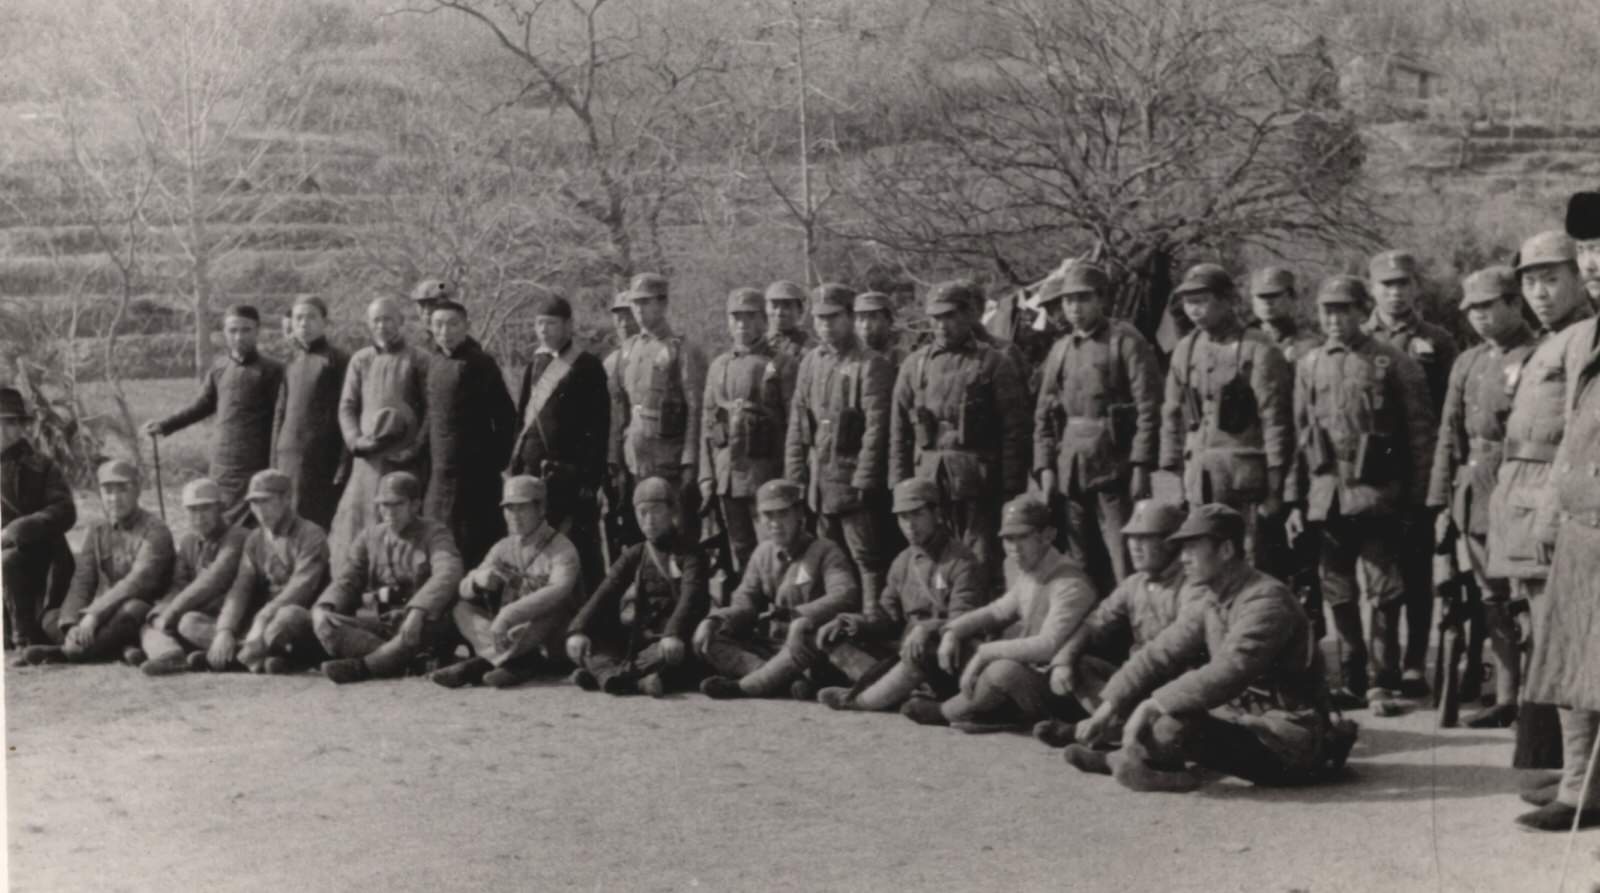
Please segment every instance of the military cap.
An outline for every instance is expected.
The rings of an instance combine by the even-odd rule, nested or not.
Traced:
[[[1565,233],[1574,240],[1585,241],[1600,239],[1600,191],[1578,191],[1569,198],[1565,220]]]
[[[629,292],[622,291],[615,294],[610,306],[610,310],[614,313],[621,312],[633,313],[633,308]]]
[[[1087,292],[1104,293],[1109,287],[1110,282],[1107,273],[1099,265],[1083,262],[1068,264],[1060,273],[1059,294],[1064,295]]]
[[[220,489],[214,480],[202,477],[189,482],[181,489],[180,504],[186,508],[217,504],[222,502]]]
[[[636,507],[651,503],[665,503],[670,505],[676,503],[676,496],[670,484],[664,479],[660,477],[650,477],[639,482],[634,489],[633,498],[633,503]]]
[[[982,295],[972,283],[962,280],[954,280],[940,283],[934,286],[926,300],[926,312],[928,316],[935,316],[945,313],[969,310],[982,304]]]
[[[468,315],[466,307],[462,304],[452,299],[441,299],[430,302],[429,313],[441,311],[445,311],[457,313],[465,319]]]
[[[386,474],[380,479],[374,501],[378,503],[421,499],[422,495],[420,482],[417,477],[409,472],[397,471]]]
[[[1417,275],[1419,267],[1415,257],[1407,251],[1399,250],[1388,250],[1375,255],[1369,263],[1369,279],[1373,282],[1382,282],[1413,278]]]
[[[260,314],[257,308],[248,304],[235,304],[230,306],[225,310],[224,318],[235,318],[247,320],[259,324],[260,322]]]
[[[1463,296],[1458,309],[1467,310],[1476,305],[1498,301],[1509,297],[1520,298],[1520,290],[1515,273],[1509,267],[1496,265],[1475,271],[1464,279],[1462,284]]]
[[[251,477],[245,499],[252,500],[259,498],[288,495],[292,489],[292,483],[288,474],[275,469],[265,469],[255,474]]]
[[[727,313],[752,313],[765,314],[766,307],[762,293],[758,289],[747,287],[740,287],[730,291],[727,300]]]
[[[415,302],[425,302],[445,300],[454,300],[457,294],[457,289],[452,283],[439,279],[424,279],[414,287],[411,298]]]
[[[1365,306],[1371,305],[1371,298],[1365,281],[1357,277],[1341,275],[1330,277],[1322,282],[1317,295],[1316,303],[1320,306],[1338,304],[1359,304]]]
[[[416,425],[415,415],[409,407],[404,404],[396,404],[380,408],[372,417],[371,430],[366,433],[375,440],[380,447],[387,446],[405,439],[411,435]]]
[[[535,476],[523,474],[513,476],[505,480],[502,486],[501,506],[541,502],[546,500],[547,489],[545,481]]]
[[[853,309],[856,314],[871,312],[886,312],[893,313],[894,308],[892,299],[887,294],[876,291],[866,291],[857,295],[854,301]]]
[[[651,273],[642,273],[633,277],[628,288],[628,295],[631,302],[645,299],[658,298],[667,299],[669,292],[669,284],[667,278],[659,274]]]
[[[1221,503],[1210,503],[1199,506],[1192,511],[1177,530],[1168,536],[1168,542],[1176,542],[1202,537],[1211,537],[1223,540],[1237,539],[1243,535],[1246,529],[1245,520],[1239,512]]]
[[[137,467],[130,462],[120,459],[114,459],[101,464],[97,471],[97,480],[99,484],[114,483],[125,483],[137,485],[141,479]]]
[[[1515,273],[1520,274],[1531,268],[1556,264],[1576,262],[1576,247],[1571,237],[1561,230],[1547,230],[1530,237],[1522,243]]]
[[[1210,292],[1219,296],[1226,296],[1234,290],[1235,284],[1230,274],[1220,265],[1209,263],[1201,263],[1192,266],[1188,269],[1173,292],[1174,296],[1180,297],[1186,294],[1204,292]]]
[[[1053,521],[1047,504],[1034,495],[1024,494],[1013,499],[1003,506],[1000,530],[1002,536],[1024,535],[1052,525]]]
[[[800,485],[786,479],[779,478],[767,481],[757,490],[757,511],[779,511],[802,504],[805,493]]]
[[[29,414],[23,397],[18,389],[11,387],[2,387],[0,391],[0,420],[28,421],[31,417]]]
[[[535,310],[535,315],[571,320],[572,316],[571,304],[566,298],[559,295],[548,295],[541,299]]]
[[[767,301],[789,300],[804,303],[806,299],[806,293],[803,287],[791,281],[783,280],[773,281],[766,289],[764,296]]]
[[[1184,521],[1185,515],[1183,508],[1178,504],[1154,499],[1144,499],[1136,503],[1128,520],[1121,530],[1124,535],[1146,535],[1167,536],[1180,527]]]
[[[837,283],[825,283],[817,287],[813,294],[814,299],[811,312],[813,316],[825,316],[843,313],[853,313],[853,309],[856,292],[848,286]]]
[[[1254,296],[1289,292],[1293,292],[1296,287],[1295,277],[1292,271],[1282,267],[1274,266],[1267,266],[1254,271],[1250,280],[1250,294]]]
[[[896,484],[893,490],[893,498],[892,511],[897,514],[914,511],[926,507],[936,507],[940,500],[940,494],[936,484],[926,479],[912,476]]]

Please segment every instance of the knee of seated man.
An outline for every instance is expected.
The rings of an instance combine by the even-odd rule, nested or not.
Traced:
[[[290,637],[298,635],[302,631],[314,634],[312,615],[306,608],[296,605],[289,605],[276,610],[263,630],[263,641],[269,647],[276,646]]]
[[[177,627],[178,636],[192,642],[202,636],[211,618],[197,612],[191,611],[184,614],[180,617]]]
[[[1149,732],[1150,741],[1154,748],[1163,751],[1180,752],[1184,750],[1188,742],[1192,728],[1191,724],[1182,718],[1169,715],[1161,715],[1151,724]]]
[[[335,612],[321,607],[313,609],[311,613],[312,626],[315,636],[320,640],[325,640],[329,637],[336,635],[338,629]]]
[[[1001,686],[1006,686],[1029,682],[1034,671],[1017,661],[1009,659],[1000,659],[991,662],[984,668],[979,677],[980,681]]]
[[[118,617],[135,623],[141,623],[151,610],[151,605],[147,602],[137,599],[130,599],[119,606],[116,613]]]

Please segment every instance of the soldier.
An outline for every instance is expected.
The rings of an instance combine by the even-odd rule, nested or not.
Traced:
[[[341,437],[338,422],[338,407],[349,356],[326,340],[327,308],[322,298],[310,294],[297,299],[290,312],[292,357],[284,368],[283,381],[275,403],[271,466],[287,474],[292,482],[293,512],[326,530],[335,513],[343,485],[349,474],[351,458]]]
[[[284,368],[278,361],[261,356],[257,350],[260,320],[259,312],[250,305],[234,305],[225,313],[223,331],[228,351],[216,360],[203,379],[201,392],[189,405],[162,419],[147,422],[141,430],[150,437],[167,436],[215,414],[217,421],[211,445],[209,477],[216,481],[223,495],[228,523],[238,523],[248,512],[242,500],[251,474],[270,465],[275,402],[283,380]]]
[[[1362,328],[1369,334],[1412,356],[1422,367],[1427,380],[1430,410],[1437,416],[1445,398],[1449,375],[1459,351],[1452,336],[1444,328],[1423,319],[1418,306],[1422,285],[1416,260],[1408,252],[1392,250],[1374,256],[1369,266],[1371,292],[1376,296],[1376,306]],[[1410,697],[1427,694],[1425,664],[1432,624],[1434,593],[1431,587],[1434,515],[1424,507],[1417,508],[1407,527],[1408,545],[1402,560],[1406,579],[1406,635],[1402,691]]]
[[[1108,279],[1102,270],[1091,264],[1073,264],[1043,287],[1038,298],[1046,309],[1060,304],[1060,314],[1072,331],[1058,340],[1045,361],[1034,418],[1033,466],[1046,499],[1060,492],[1065,509],[1061,524],[1067,553],[1085,567],[1103,591],[1128,577],[1129,569],[1121,531],[1127,521],[1132,501],[1149,495],[1150,473],[1156,462],[1162,386],[1155,351],[1131,324],[1108,317],[1106,305]],[[1097,524],[1101,535],[1092,540],[1089,533]]]
[[[1303,785],[1330,777],[1342,765],[1355,739],[1355,724],[1330,722],[1321,654],[1312,641],[1309,621],[1284,584],[1250,567],[1243,557],[1248,522],[1232,508],[1214,504],[1197,507],[1171,539],[1181,546],[1185,577],[1199,599],[1107,681],[1099,708],[1077,729],[1080,742],[1095,744],[1122,719],[1122,751],[1108,755],[1073,747],[1079,769],[1113,774],[1125,786],[1135,790],[1192,791],[1200,782],[1187,768],[1188,762],[1263,785]]]
[[[1033,495],[1022,495],[1006,504],[1000,529],[1007,558],[1005,567],[1007,590],[998,600],[946,623],[935,656],[941,674],[928,679],[937,696],[948,692],[948,681],[959,674],[958,691],[946,701],[916,697],[905,704],[901,713],[921,725],[950,724],[969,732],[1025,729],[1066,707],[1050,692],[1046,669],[1050,660],[1073,635],[1094,606],[1098,595],[1079,564],[1055,550],[1053,522],[1047,505]],[[962,652],[973,650],[962,669]]]
[[[853,305],[855,327],[858,338],[868,349],[882,354],[888,362],[891,369],[898,369],[906,356],[906,352],[894,327],[894,301],[885,293],[874,291],[866,291],[857,295]]]
[[[416,657],[435,644],[463,573],[461,559],[447,527],[420,514],[422,485],[410,472],[391,472],[380,479],[375,500],[379,519],[352,542],[348,556],[311,610],[315,636],[332,659],[321,664],[322,673],[338,685],[404,674]]]
[[[1268,266],[1255,270],[1250,279],[1251,308],[1254,319],[1253,326],[1265,334],[1276,344],[1291,367],[1305,354],[1323,342],[1315,330],[1302,325],[1296,311],[1298,300],[1296,280],[1292,272],[1282,267]]]
[[[1545,592],[1550,556],[1546,543],[1553,540],[1555,493],[1550,485],[1551,467],[1566,425],[1565,414],[1573,395],[1562,361],[1579,329],[1574,325],[1593,316],[1576,262],[1576,249],[1571,239],[1562,231],[1545,231],[1531,237],[1522,244],[1517,268],[1523,297],[1540,324],[1536,346],[1515,378],[1511,412],[1506,420],[1505,447],[1489,509],[1489,575],[1510,581],[1513,615],[1527,612],[1531,630],[1526,647],[1537,653],[1545,622]],[[1548,769],[1560,767],[1561,742],[1554,707],[1532,701],[1525,694],[1519,703],[1514,768]]]
[[[811,332],[802,325],[805,313],[806,291],[801,285],[785,280],[779,280],[770,284],[765,291],[768,318],[771,328],[768,335],[768,341],[778,353],[785,355],[797,365],[802,358],[815,344]]]
[[[854,334],[853,310],[854,292],[841,284],[825,284],[816,291],[812,314],[820,341],[800,362],[789,420],[785,453],[786,478],[807,486],[807,505],[817,516],[817,534],[847,549],[860,575],[864,600],[874,603],[881,590],[889,559],[878,536],[878,515],[887,508],[886,464],[888,443],[888,419],[894,374],[883,356],[864,348]]]
[[[466,565],[475,565],[505,533],[504,523],[492,508],[500,491],[500,470],[507,466],[516,432],[516,412],[498,364],[468,332],[467,308],[451,300],[434,301],[430,321],[433,339],[426,379],[428,415],[427,450],[431,463],[423,514],[448,526]]]
[[[638,541],[640,536],[628,504],[633,485],[621,456],[620,439],[628,421],[628,410],[620,376],[631,340],[640,330],[627,290],[615,294],[611,307],[611,318],[617,347],[605,356],[602,362],[606,377],[610,400],[609,425],[607,431],[607,473],[602,490],[607,505],[603,522],[608,555],[618,555],[626,543]]]
[[[442,302],[456,302],[458,295],[458,290],[454,284],[440,279],[423,279],[412,289],[411,298],[417,313],[420,327],[425,335],[430,332],[432,312]]]
[[[1293,412],[1301,443],[1285,497],[1292,507],[1287,526],[1291,539],[1301,536],[1307,521],[1321,524],[1320,570],[1322,591],[1344,648],[1342,704],[1357,705],[1362,692],[1375,710],[1389,710],[1379,704],[1395,696],[1401,680],[1399,624],[1406,592],[1401,539],[1425,496],[1436,426],[1421,367],[1411,356],[1362,331],[1360,321],[1369,310],[1370,298],[1363,280],[1340,275],[1324,281],[1316,297],[1326,342],[1298,360]],[[1372,605],[1370,675],[1359,606],[1362,595]]]
[[[1184,578],[1177,545],[1166,540],[1183,524],[1185,514],[1179,505],[1151,500],[1138,501],[1122,533],[1129,549],[1133,571],[1085,620],[1078,634],[1069,639],[1051,661],[1049,683],[1054,695],[1073,698],[1085,710],[1092,711],[1100,707],[1102,689],[1119,667],[1171,625],[1196,590],[1183,588]],[[1076,741],[1076,723],[1047,718],[1034,726],[1034,736],[1051,747],[1066,747]]]
[[[339,404],[339,424],[344,443],[353,457],[352,469],[329,532],[330,552],[335,565],[340,565],[351,543],[373,524],[372,507],[379,480],[386,474],[402,470],[416,476],[424,471],[427,440],[426,355],[405,343],[402,330],[403,322],[399,303],[391,298],[378,298],[367,307],[367,322],[372,344],[354,353],[349,363]]]
[[[753,498],[760,485],[781,475],[788,408],[794,385],[794,363],[767,342],[765,305],[760,292],[752,288],[738,288],[729,293],[727,307],[732,349],[713,359],[706,378],[701,429],[705,442],[700,449],[699,482],[702,504],[708,506],[716,499],[737,570],[745,567],[759,539]]]
[[[50,641],[41,622],[46,613],[59,608],[58,590],[63,596],[72,576],[73,560],[65,536],[78,519],[72,493],[62,470],[51,458],[36,450],[26,436],[26,425],[31,419],[21,393],[12,387],[0,388],[0,583],[4,588],[6,647],[21,649]]]
[[[550,495],[547,516],[578,548],[585,580],[600,580],[606,572],[602,549],[598,495],[606,482],[606,454],[611,418],[602,408],[609,400],[607,373],[603,363],[579,347],[573,335],[572,308],[565,298],[552,295],[540,304],[534,322],[539,345],[522,376],[516,409],[522,425],[507,473],[541,476]],[[625,318],[632,320],[631,304]]]
[[[642,331],[627,343],[625,362],[619,364],[620,393],[613,393],[625,406],[626,427],[611,435],[612,466],[624,465],[634,481],[661,476],[679,493],[680,524],[692,535],[697,535],[698,469],[706,362],[700,347],[673,332],[667,318],[668,281],[660,275],[645,273],[633,278],[629,293]]]
[[[1281,519],[1284,475],[1294,451],[1294,432],[1289,414],[1294,372],[1268,336],[1244,328],[1235,311],[1235,285],[1227,272],[1213,263],[1191,266],[1173,293],[1196,328],[1177,342],[1166,381],[1160,443],[1160,468],[1182,475],[1184,500],[1192,506],[1215,502],[1232,506],[1247,520],[1246,559],[1258,567],[1263,558],[1262,522],[1276,523]]]
[[[701,673],[687,645],[708,607],[708,576],[705,558],[697,544],[683,535],[676,525],[675,495],[667,482],[654,477],[639,484],[632,501],[645,540],[626,549],[568,627],[566,654],[578,667],[571,680],[584,690],[619,695],[646,693],[654,697],[694,687]]]
[[[927,300],[927,313],[935,325],[935,341],[913,352],[899,372],[894,391],[890,428],[890,483],[919,475],[940,487],[942,519],[989,571],[991,593],[999,586],[1001,561],[995,535],[1000,505],[1007,496],[1020,493],[1026,486],[1030,462],[1028,430],[1031,419],[1021,380],[1014,364],[998,351],[975,340],[968,308],[976,291],[966,283],[950,282],[935,286]]]
[[[200,647],[221,649],[223,656],[233,650],[237,664],[255,673],[281,674],[306,667],[322,653],[314,632],[310,607],[329,579],[329,549],[325,530],[295,513],[292,503],[292,482],[286,473],[271,469],[257,473],[252,479],[246,499],[258,524],[245,541],[239,568],[215,621],[201,615],[189,615],[186,634]],[[225,660],[210,664],[219,669]],[[190,669],[200,669],[192,659]]]
[[[729,606],[714,610],[697,626],[692,641],[695,653],[717,674],[702,681],[700,690],[711,698],[772,697],[788,694],[800,700],[812,699],[815,688],[805,677],[806,670],[820,661],[815,642],[818,631],[838,614],[859,609],[861,593],[847,555],[835,544],[806,532],[804,522],[804,490],[799,484],[780,478],[764,483],[757,494],[757,508],[769,537],[758,545]]]
[[[228,524],[223,514],[222,494],[215,482],[202,477],[186,484],[180,498],[188,518],[189,530],[178,539],[171,589],[151,610],[140,635],[143,661],[138,649],[130,649],[130,662],[139,664],[146,675],[157,676],[183,672],[190,667],[188,652],[198,654],[197,666],[209,658],[219,671],[234,660],[230,648],[206,654],[212,643],[210,636],[195,634],[214,617],[237,574],[246,537],[243,527]]]
[[[1451,370],[1437,438],[1426,504],[1439,513],[1438,542],[1458,541],[1482,593],[1484,614],[1495,664],[1496,705],[1468,719],[1466,725],[1476,728],[1507,727],[1515,721],[1521,676],[1520,637],[1509,609],[1510,588],[1505,580],[1488,576],[1489,502],[1505,445],[1506,421],[1511,409],[1512,387],[1533,349],[1533,335],[1522,317],[1522,302],[1515,274],[1509,267],[1493,266],[1475,272],[1463,280],[1461,308],[1483,342],[1461,354]]]
[[[864,602],[865,613],[841,613],[818,630],[818,644],[831,663],[853,681],[853,687],[829,687],[818,692],[818,700],[834,709],[883,711],[899,709],[925,679],[940,678],[936,655],[941,634],[949,622],[985,604],[986,573],[966,546],[960,543],[939,520],[939,489],[927,479],[909,478],[895,485],[892,508],[909,546],[896,556],[877,600]],[[953,684],[944,695],[954,695]]]
[[[104,462],[97,471],[100,497],[106,520],[90,525],[78,556],[71,588],[59,612],[48,611],[40,621],[48,640],[57,644],[34,644],[24,649],[23,656],[28,664],[114,660],[125,655],[125,649],[134,647],[152,604],[167,591],[173,575],[174,543],[166,523],[139,506],[140,476],[137,468],[122,459]]]
[[[552,655],[557,655],[560,639],[583,597],[583,581],[578,552],[570,540],[546,521],[547,487],[543,480],[520,474],[505,480],[501,504],[510,535],[496,543],[482,563],[459,582],[460,600],[451,612],[457,629],[475,651],[475,656],[432,673],[433,681],[449,689],[483,682],[497,688],[517,685],[533,677]]]

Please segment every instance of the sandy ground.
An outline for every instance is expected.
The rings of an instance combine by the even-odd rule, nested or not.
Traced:
[[[695,694],[662,701],[615,699],[556,684],[450,692],[414,678],[339,689],[316,675],[272,679],[207,675],[147,679],[126,666],[7,670],[9,876],[15,890],[868,890],[1556,890],[1565,837],[1515,831],[1519,774],[1508,769],[1509,733],[1456,730],[1433,736],[1429,711],[1386,720],[1357,715],[1364,728],[1347,781],[1314,789],[1265,790],[1220,780],[1191,795],[1133,794],[1106,778],[1081,776],[1032,739],[919,728],[898,717],[835,713],[818,705],[787,702],[714,703]],[[1578,837],[1568,889],[1585,890],[1600,877],[1600,832]]]

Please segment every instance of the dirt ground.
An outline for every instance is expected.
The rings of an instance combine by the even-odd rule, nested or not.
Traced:
[[[1518,832],[1510,820],[1520,809],[1507,732],[1431,731],[1431,711],[1386,720],[1356,714],[1364,728],[1347,781],[1315,789],[1271,791],[1220,780],[1190,795],[1133,794],[1106,778],[1081,776],[1032,739],[919,728],[896,716],[843,714],[796,702],[712,702],[700,696],[620,700],[553,683],[509,691],[447,691],[416,678],[337,688],[315,674],[283,678],[201,675],[148,679],[126,666],[8,669],[5,678],[10,879],[14,890],[862,890],[1556,890],[1566,837]],[[1585,833],[1576,841],[1568,890],[1587,890],[1600,876],[1600,833]]]

